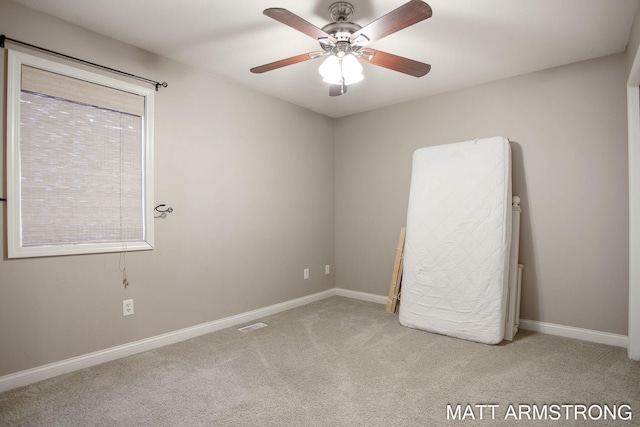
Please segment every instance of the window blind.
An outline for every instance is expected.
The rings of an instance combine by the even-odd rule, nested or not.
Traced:
[[[144,240],[143,165],[142,157],[144,97],[108,87],[23,65],[21,85],[20,156],[21,228],[22,246],[61,245],[92,243],[137,241]]]
[[[81,80],[22,64],[21,83],[21,90],[38,93],[79,103],[109,109],[142,117],[144,114],[145,100],[143,96]]]

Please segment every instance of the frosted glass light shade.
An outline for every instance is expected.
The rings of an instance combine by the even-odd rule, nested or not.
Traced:
[[[323,78],[323,81],[327,83],[340,85],[342,82],[342,71],[340,61],[338,57],[334,55],[330,55],[322,64],[319,69],[319,72]]]
[[[347,54],[341,59],[334,55],[330,55],[322,64],[319,69],[319,72],[322,76],[324,82],[337,85],[342,85],[344,79],[344,84],[347,85],[358,82],[364,78],[362,71],[362,66],[359,62],[356,57],[351,54]]]
[[[342,75],[344,78],[345,85],[352,84],[361,81],[364,77],[362,73],[363,67],[354,55],[348,54],[342,60]]]

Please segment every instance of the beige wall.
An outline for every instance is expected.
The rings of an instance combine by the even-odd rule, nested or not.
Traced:
[[[640,46],[640,8],[638,8],[635,15],[629,38],[627,45],[626,55],[628,74],[635,73],[633,74],[638,74],[637,70],[633,70],[634,63],[638,63],[640,61],[640,57],[638,57],[637,53]],[[635,84],[638,77],[634,75],[633,84]]]
[[[155,200],[175,209],[166,219],[155,221],[156,249],[126,255],[130,288],[123,289],[118,254],[108,254],[13,260],[7,260],[5,244],[0,258],[0,376],[278,303],[335,287],[333,275],[324,276],[324,264],[334,264],[333,121],[329,118],[262,95],[212,76],[70,25],[6,1],[0,0],[0,27],[5,35],[118,69],[167,82],[170,86],[157,92],[155,132]],[[122,317],[122,299],[134,298],[135,315]],[[311,268],[311,279],[302,280],[303,268]],[[0,63],[0,81],[4,81],[4,51]],[[5,224],[6,207],[2,205],[0,221]],[[5,118],[3,100],[0,115]]]
[[[628,202],[626,116],[626,93],[627,65],[624,54],[620,54],[509,79],[340,119],[335,124],[336,236],[337,286],[358,291],[387,294],[399,230],[405,224],[410,178],[411,156],[416,148],[496,135],[507,136],[513,143],[513,189],[522,199],[523,208],[520,262],[524,263],[522,318],[626,335],[628,306]]]
[[[0,29],[8,36],[169,83],[169,88],[158,91],[156,101],[155,200],[176,210],[164,220],[156,220],[156,247],[153,251],[127,254],[130,288],[122,288],[118,254],[7,260],[4,245],[0,262],[0,376],[243,312],[334,287],[387,295],[398,231],[405,221],[412,151],[419,147],[500,134],[514,141],[514,189],[523,199],[521,260],[525,265],[522,314],[524,318],[626,335],[627,319],[628,238],[625,89],[628,66],[622,54],[497,82],[340,119],[335,121],[51,18],[9,2],[0,0]],[[122,318],[121,300],[134,298],[136,315]],[[325,263],[335,264],[336,279],[321,274]],[[302,280],[302,268],[311,268],[311,280]],[[4,81],[4,56],[0,63],[0,78]],[[5,224],[6,206],[1,206],[0,219]]]

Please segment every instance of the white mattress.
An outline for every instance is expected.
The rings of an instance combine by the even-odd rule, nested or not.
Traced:
[[[509,141],[502,136],[417,149],[414,153],[408,211],[399,319],[402,325],[459,338],[490,344],[500,343],[503,339],[508,287],[508,271],[511,235],[511,159]]]

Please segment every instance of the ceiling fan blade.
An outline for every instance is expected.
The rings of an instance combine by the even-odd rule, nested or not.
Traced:
[[[327,38],[335,44],[336,39],[319,28],[291,12],[283,8],[268,8],[263,11],[263,14],[282,23],[303,33],[315,39]]]
[[[323,55],[323,52],[311,52],[309,53],[301,54],[296,56],[284,59],[252,68],[249,70],[253,73],[262,73],[276,69],[286,66],[291,65],[309,60],[314,59]]]
[[[329,95],[332,96],[339,96],[347,92],[347,86],[345,85],[337,85],[333,84],[331,85],[330,86],[330,90]]]
[[[363,34],[369,42],[373,42],[428,18],[432,16],[432,9],[428,4],[420,0],[412,0],[376,20],[357,31],[350,36],[350,41],[354,42]]]
[[[381,51],[367,48],[362,50],[362,55],[357,58],[364,63],[368,63],[417,77],[422,77],[430,71],[431,67],[429,64],[424,63],[413,60]]]

